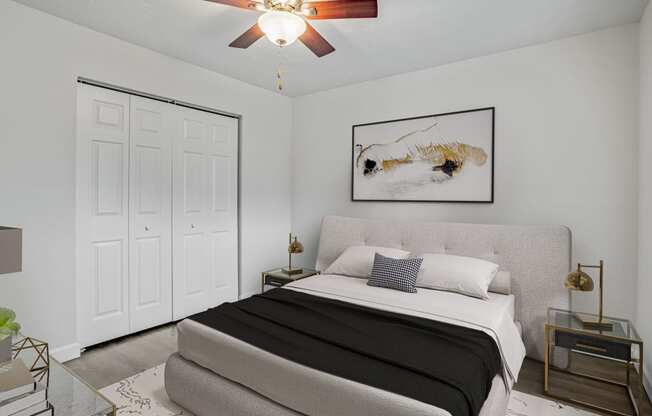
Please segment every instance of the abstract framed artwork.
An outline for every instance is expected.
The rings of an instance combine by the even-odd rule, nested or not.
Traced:
[[[495,107],[477,109],[388,121],[354,125],[352,131],[352,179],[351,196],[353,201],[449,202],[462,203],[493,203],[494,193],[494,141]]]

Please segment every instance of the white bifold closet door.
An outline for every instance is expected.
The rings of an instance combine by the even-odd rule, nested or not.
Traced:
[[[226,301],[236,300],[238,293],[237,282],[230,276],[237,275],[237,251],[231,248],[237,246],[237,173],[238,124],[236,119],[181,108],[177,114],[179,118],[175,124],[173,159],[174,183],[173,207],[174,215],[173,229],[174,305],[174,320],[179,319]]]
[[[80,84],[78,90],[77,187],[77,241],[78,324],[80,344],[87,346],[172,321],[237,298],[238,293],[237,176],[238,123],[235,119],[96,87]]]
[[[130,126],[129,95],[81,85],[78,89],[77,194],[77,269],[78,324],[80,341],[84,346],[128,334],[130,329],[128,256],[129,258],[129,132]]]
[[[130,174],[129,172],[130,190],[129,204],[130,208],[129,269],[130,332],[138,331],[168,322],[172,320],[172,234],[171,230],[172,214],[171,200],[172,186],[171,150],[172,146],[171,122],[169,112],[175,108],[168,104],[131,95]]]

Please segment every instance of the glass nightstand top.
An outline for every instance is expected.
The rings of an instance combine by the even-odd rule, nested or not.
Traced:
[[[578,333],[585,333],[589,335],[598,335],[624,339],[632,341],[640,342],[641,340],[630,320],[604,316],[603,321],[613,323],[613,329],[592,329],[584,327],[580,318],[591,321],[598,321],[598,315],[594,314],[572,311],[554,308],[548,308],[548,324],[554,326],[571,330]]]
[[[114,415],[114,405],[96,390],[84,382],[78,377],[54,359],[50,358],[50,384],[48,398],[54,407],[56,414],[72,416],[97,416]]]
[[[275,269],[268,271],[264,272],[265,275],[286,280],[296,280],[311,276],[317,274],[317,271],[311,269],[303,268],[303,272],[291,275],[287,274],[288,273],[283,272],[283,269]]]

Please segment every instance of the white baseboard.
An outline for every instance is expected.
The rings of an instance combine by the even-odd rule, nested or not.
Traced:
[[[244,293],[239,296],[239,298],[240,300],[248,298],[254,295],[259,294],[259,292],[250,292],[248,293]]]
[[[71,344],[56,348],[50,350],[50,355],[58,361],[62,363],[68,361],[75,359],[80,357],[81,353],[81,345],[78,343]]]

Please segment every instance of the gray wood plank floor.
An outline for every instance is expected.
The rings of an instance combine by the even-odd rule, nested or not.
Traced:
[[[96,388],[102,388],[165,362],[170,354],[177,351],[177,335],[175,325],[168,325],[91,348],[82,354],[81,358],[65,363],[68,367]],[[612,389],[603,385],[593,385],[581,379],[565,379],[558,384],[568,391],[582,395],[599,396],[604,398],[606,406],[614,406],[628,411],[628,403],[624,391]],[[519,391],[543,397],[543,364],[534,360],[526,359],[519,377],[519,381],[514,388]],[[652,415],[652,406],[640,391],[641,415]],[[603,367],[596,370],[613,374],[617,369],[609,368],[609,362]],[[581,356],[576,362],[583,364]]]
[[[82,354],[80,358],[64,363],[68,367],[94,387],[100,389],[165,362],[170,355],[177,351],[177,334],[175,325],[167,325],[90,348]]]

